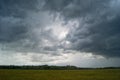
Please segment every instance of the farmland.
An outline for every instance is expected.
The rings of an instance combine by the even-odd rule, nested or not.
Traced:
[[[0,80],[120,80],[120,69],[95,69],[91,70],[93,69],[89,70],[27,70],[11,69],[0,69]]]

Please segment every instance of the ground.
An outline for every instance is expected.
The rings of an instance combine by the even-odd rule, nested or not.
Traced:
[[[0,69],[0,80],[120,80],[120,69],[107,69],[97,70],[99,69],[95,70],[22,70],[8,69],[10,70],[4,69]]]

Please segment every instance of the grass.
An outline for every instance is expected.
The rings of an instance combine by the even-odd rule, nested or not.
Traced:
[[[12,70],[2,69],[0,69],[0,80],[120,80],[120,69],[111,69],[107,70],[109,69],[95,70],[18,70],[12,69],[14,70],[10,69]]]

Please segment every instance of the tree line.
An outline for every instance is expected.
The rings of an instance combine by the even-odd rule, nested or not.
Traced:
[[[2,65],[1,64],[0,69],[34,69],[47,70],[68,70],[66,69],[70,70],[69,69],[71,70],[74,69],[72,70],[77,69],[79,68],[75,66],[66,65],[68,66],[54,66],[44,65],[40,65],[34,66],[36,65],[25,65],[21,66],[11,65]]]
[[[109,67],[95,68],[82,68],[74,66],[69,65],[63,66],[56,66],[42,65],[24,65],[20,66],[14,65],[0,65],[0,69],[33,69],[46,70],[75,70],[88,69],[120,69],[120,67]]]

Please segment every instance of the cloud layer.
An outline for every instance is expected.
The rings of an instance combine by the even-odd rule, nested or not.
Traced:
[[[96,55],[102,55],[108,57],[119,57],[120,55],[120,41],[120,31],[119,33],[120,27],[119,29],[120,23],[119,24],[120,17],[120,13],[118,10],[120,6],[118,5],[120,4],[119,0],[111,1],[113,0],[103,0],[105,1],[97,0],[89,0],[85,1],[81,0],[70,0],[64,1],[66,0],[60,0],[62,1],[58,2],[54,0],[51,1],[47,3],[49,4],[46,3],[45,8],[47,5],[47,9],[53,12],[54,13],[59,13],[63,16],[65,21],[68,21],[73,20],[71,21],[77,20],[79,25],[78,26],[74,25],[70,33],[68,34],[67,39],[69,41],[70,41],[72,46],[69,48],[75,50],[90,53],[88,52],[92,53]]]
[[[107,57],[120,57],[120,34],[119,29],[120,31],[120,25],[119,20],[120,22],[120,16],[119,7],[120,1],[118,0],[113,0],[115,1],[109,0],[78,0],[30,0],[32,1],[26,0],[1,0],[0,3],[0,47],[2,51],[10,51],[28,53],[38,53],[45,54],[60,55],[70,51],[76,51],[90,53],[97,55],[101,55]]]
[[[27,52],[44,53],[48,53],[48,51],[55,50],[56,50],[55,45],[57,41],[57,40],[52,32],[52,30],[50,26],[53,22],[52,21],[51,15],[46,11],[43,11],[41,8],[43,1],[33,1],[23,0],[19,1],[13,0],[9,0],[7,1],[1,0],[0,5],[1,10],[0,13],[0,42],[1,50],[5,50],[19,52]]]

